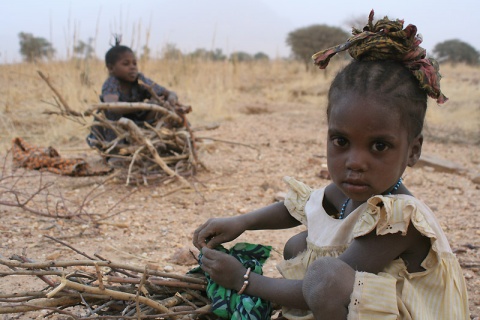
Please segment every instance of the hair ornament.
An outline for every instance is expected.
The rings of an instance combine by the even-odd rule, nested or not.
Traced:
[[[114,46],[120,46],[121,44],[122,39],[122,35],[120,34],[113,34],[114,40]]]
[[[441,76],[439,72],[439,66],[437,61],[431,58],[426,58],[426,50],[419,46],[423,39],[421,35],[417,33],[417,26],[410,24],[403,29],[404,21],[396,19],[395,21],[389,20],[387,16],[373,24],[374,10],[371,10],[367,25],[361,30],[352,27],[352,35],[346,42],[330,48],[315,53],[312,58],[317,66],[321,69],[325,69],[333,56],[338,53],[347,50],[352,58],[359,61],[379,61],[386,60],[402,62],[412,73],[419,82],[421,88],[427,92],[428,96],[436,99],[437,103],[442,104],[449,99],[440,91],[440,82]]]

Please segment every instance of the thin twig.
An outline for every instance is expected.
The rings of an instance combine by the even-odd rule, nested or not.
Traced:
[[[99,266],[103,266],[113,268],[125,269],[139,273],[143,272],[144,268],[136,267],[131,265],[119,263],[111,261],[95,260],[85,260],[63,261],[51,261],[45,262],[25,263],[17,261],[8,260],[0,258],[0,264],[13,267],[29,269],[41,269],[51,267],[58,267],[85,266],[93,266],[96,262]],[[148,269],[149,274],[155,276],[178,279],[187,282],[201,284],[206,284],[205,280],[200,279],[189,276],[179,275],[171,273],[162,272],[152,269]]]
[[[67,112],[75,116],[82,116],[82,114],[71,109],[66,101],[58,91],[51,83],[47,76],[44,75],[41,71],[37,71],[40,76],[46,83],[49,87],[54,93],[56,95],[60,102]]]
[[[81,251],[68,244],[67,243],[53,237],[52,236],[44,235],[44,237],[45,237],[63,245],[67,247],[81,255],[91,260],[96,260],[96,259],[91,257],[84,252]]]

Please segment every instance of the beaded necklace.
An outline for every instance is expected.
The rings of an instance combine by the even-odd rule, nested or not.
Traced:
[[[343,204],[341,209],[339,218],[340,220],[344,218],[344,216],[346,208],[347,205],[350,200],[350,198],[348,198]],[[399,188],[402,183],[402,178],[399,178],[398,182],[395,185],[391,191],[386,194],[389,195],[390,195]]]

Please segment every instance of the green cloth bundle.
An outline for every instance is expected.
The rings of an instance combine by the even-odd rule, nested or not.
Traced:
[[[213,282],[208,274],[203,272],[201,268],[197,267],[188,273],[193,273],[202,272],[206,275],[208,282],[206,292],[208,297],[212,302],[212,312],[216,315],[224,319],[241,320],[259,320],[270,319],[272,311],[271,303],[260,298],[251,296],[244,294],[239,295],[237,291],[225,288]],[[241,262],[243,266],[258,274],[263,274],[262,267],[266,260],[269,258],[272,247],[257,244],[241,243],[237,243],[229,250],[220,245],[215,249],[228,254],[234,257]],[[200,262],[202,257],[200,253],[199,260]]]

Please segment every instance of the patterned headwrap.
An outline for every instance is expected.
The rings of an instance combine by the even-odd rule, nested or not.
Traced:
[[[387,16],[373,24],[374,11],[372,10],[369,16],[368,24],[361,30],[354,28],[352,30],[352,36],[344,43],[315,53],[312,57],[315,63],[321,69],[326,69],[331,57],[340,52],[347,50],[351,56],[356,60],[368,61],[377,60],[390,60],[402,62],[413,74],[418,79],[421,88],[427,92],[428,96],[436,99],[437,103],[442,104],[449,99],[443,95],[440,89],[440,76],[438,62],[431,58],[426,58],[426,50],[419,46],[423,39],[420,34],[417,34],[417,29],[415,25],[410,24],[403,30],[404,20],[390,21]]]

